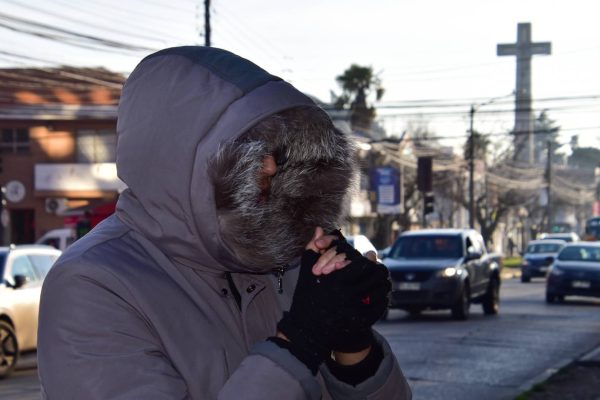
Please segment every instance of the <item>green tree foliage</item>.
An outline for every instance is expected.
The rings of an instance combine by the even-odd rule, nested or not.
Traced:
[[[488,152],[488,149],[491,143],[490,139],[486,136],[476,131],[474,131],[472,136],[474,145],[474,159],[482,160],[486,160]],[[470,158],[471,135],[470,134],[464,145],[463,150],[464,159],[467,160]]]
[[[568,165],[574,167],[582,169],[593,169],[598,166],[600,166],[600,149],[592,147],[582,147],[573,149],[571,156],[569,156],[568,161]]]
[[[554,163],[560,163],[561,156],[556,153],[559,147],[558,140],[558,135],[560,130],[560,126],[556,126],[556,122],[548,117],[546,111],[542,111],[534,122],[534,162],[537,164],[542,164],[546,162],[547,156],[547,143],[550,142],[552,147],[551,146],[552,159]]]
[[[335,106],[340,109],[349,108],[352,112],[352,127],[359,129],[364,129],[368,130],[375,116],[375,109],[367,103],[367,99],[370,95],[374,94],[376,100],[380,100],[384,93],[384,89],[381,85],[381,81],[373,72],[372,67],[360,66],[356,64],[352,64],[343,74],[335,78],[342,90],[341,96],[336,95]]]

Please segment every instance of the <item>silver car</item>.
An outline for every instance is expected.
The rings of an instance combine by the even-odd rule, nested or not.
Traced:
[[[61,254],[61,252],[49,246],[37,245],[30,245],[0,247],[0,275],[2,279],[0,283],[0,379],[9,375],[13,370],[19,357],[20,352],[33,350],[37,348],[38,313],[41,290],[43,280],[52,266]]]

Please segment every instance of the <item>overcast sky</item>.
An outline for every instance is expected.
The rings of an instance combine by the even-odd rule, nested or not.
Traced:
[[[334,79],[353,63],[372,66],[386,89],[379,113],[389,133],[399,135],[410,121],[424,121],[436,135],[452,138],[445,143],[456,145],[461,143],[468,128],[469,104],[498,99],[492,104],[481,106],[475,116],[475,128],[498,139],[513,127],[513,99],[509,97],[515,86],[515,57],[496,57],[496,44],[515,42],[518,22],[531,22],[533,42],[548,41],[552,43],[552,56],[535,56],[532,64],[534,108],[539,111],[545,109],[562,129],[562,140],[567,143],[572,135],[578,135],[580,145],[600,146],[600,45],[599,2],[591,0],[425,0],[415,1],[355,0],[303,1],[265,0],[212,0],[212,45],[238,53],[296,85],[300,89],[328,102],[331,90],[340,91]],[[204,0],[0,0],[0,25],[9,25],[13,30],[1,27],[0,62],[2,66],[43,65],[40,61],[26,60],[23,55],[61,64],[100,66],[123,72],[129,72],[149,50],[91,50],[63,44],[56,40],[83,43],[65,33],[53,32],[53,40],[36,37],[22,31],[46,31],[27,22],[15,21],[17,17],[85,34],[155,49],[177,45],[203,43]],[[432,108],[414,108],[418,100],[435,100]]]

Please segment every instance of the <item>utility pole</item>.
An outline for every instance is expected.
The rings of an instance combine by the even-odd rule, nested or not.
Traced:
[[[211,45],[211,35],[210,14],[210,0],[204,0],[204,5],[205,11],[204,9],[205,21],[205,46],[210,47]]]
[[[472,230],[475,226],[475,221],[474,186],[474,130],[473,126],[474,122],[474,117],[475,109],[474,105],[471,105],[470,112],[470,118],[469,141],[469,225]]]
[[[518,23],[517,43],[508,44],[497,44],[497,56],[516,56],[517,60],[516,79],[515,114],[514,139],[515,151],[515,160],[530,164],[534,162],[533,155],[534,148],[533,143],[533,129],[532,106],[531,83],[531,60],[533,55],[551,55],[551,42],[539,42],[535,43],[531,41],[531,23]]]
[[[546,172],[547,194],[547,203],[546,207],[547,219],[547,226],[546,231],[550,233],[553,225],[552,205],[551,192],[552,170],[552,143],[549,139],[547,142],[547,157]]]

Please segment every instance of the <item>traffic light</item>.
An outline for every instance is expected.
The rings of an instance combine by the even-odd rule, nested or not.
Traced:
[[[433,177],[432,172],[432,157],[419,157],[417,165],[417,187],[419,191],[424,192],[431,192],[432,188],[432,179]]]
[[[424,197],[424,214],[426,215],[434,212],[434,197],[433,193],[426,193]]]

